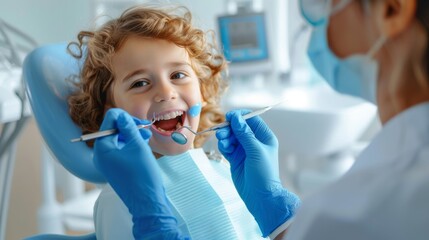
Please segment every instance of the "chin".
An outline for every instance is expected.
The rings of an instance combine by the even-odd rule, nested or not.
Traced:
[[[152,137],[149,143],[151,147],[153,152],[159,154],[157,155],[166,156],[172,156],[181,154],[193,148],[193,144],[192,143],[193,139],[187,143],[188,144],[182,145],[178,144],[171,140],[168,143],[164,141],[161,143]],[[161,156],[156,156],[159,157]]]

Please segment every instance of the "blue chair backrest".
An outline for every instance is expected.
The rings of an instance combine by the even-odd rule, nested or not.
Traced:
[[[40,47],[31,52],[25,59],[23,67],[23,78],[26,85],[26,89],[35,119],[42,135],[49,148],[53,153],[59,162],[69,171],[76,176],[84,180],[95,183],[104,183],[105,179],[100,172],[96,170],[92,160],[92,149],[87,146],[84,142],[71,143],[70,140],[80,136],[81,132],[80,128],[74,124],[69,115],[69,110],[67,102],[68,96],[74,91],[75,87],[72,80],[73,76],[77,77],[80,70],[80,62],[70,55],[67,51],[67,43],[48,45]]]

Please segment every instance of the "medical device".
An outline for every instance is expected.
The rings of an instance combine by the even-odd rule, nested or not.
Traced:
[[[186,128],[188,130],[195,135],[198,135],[212,131],[218,130],[219,129],[230,125],[230,122],[226,121],[224,122],[216,125],[210,128],[197,132],[193,131],[189,126],[183,126],[174,131],[171,135],[171,138],[177,143],[183,145],[187,143],[187,138],[184,134],[179,131]],[[242,116],[246,120],[251,118],[262,114],[283,102],[284,101],[280,101],[280,102],[251,112]]]
[[[226,9],[225,13],[217,17],[219,39],[225,56],[229,63],[229,74],[233,81],[237,81],[241,79],[246,81],[246,85],[251,85],[251,83],[263,76],[264,83],[271,82],[274,84],[266,84],[266,86],[272,86],[279,81],[280,76],[284,75],[290,71],[289,55],[288,50],[288,32],[287,1],[277,0],[226,0]]]
[[[221,39],[225,56],[227,60],[233,63],[264,60],[269,60],[269,54],[267,40],[265,14],[261,12],[247,12],[241,14],[221,16],[218,19]]]
[[[108,130],[100,131],[89,134],[82,135],[81,137],[73,139],[71,139],[71,142],[87,141],[90,140],[106,136],[112,135],[118,132],[117,129],[110,129]],[[141,124],[137,125],[137,128],[140,129],[148,127],[152,125],[155,121],[154,117],[151,122],[152,123],[146,124]]]
[[[10,24],[0,19],[0,125],[1,123],[0,132],[0,240],[5,238],[7,216],[9,207],[9,199],[12,177],[14,170],[16,147],[18,138],[29,118],[30,113],[26,103],[26,99],[23,86],[21,83],[21,77],[23,57],[25,54],[37,45],[33,39]]]

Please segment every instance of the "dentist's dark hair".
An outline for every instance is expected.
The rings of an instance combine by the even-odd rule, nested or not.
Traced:
[[[426,35],[428,39],[426,45],[424,64],[426,67],[426,72],[429,77],[429,1],[427,0],[418,0],[416,12],[416,18],[421,22],[423,26],[426,30]]]

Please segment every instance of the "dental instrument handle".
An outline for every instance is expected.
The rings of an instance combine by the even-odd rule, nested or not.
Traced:
[[[110,129],[108,130],[100,131],[88,134],[82,135],[81,137],[73,139],[71,139],[71,142],[87,141],[90,140],[106,136],[112,135],[116,133],[117,133],[117,129]],[[137,125],[138,130],[139,129],[147,127],[152,125],[152,123],[148,124],[143,124]]]
[[[264,113],[269,110],[277,104],[274,104],[274,105],[262,108],[263,109],[256,110],[251,112],[244,115],[243,114],[243,119],[246,120]],[[219,129],[230,125],[230,122],[226,121],[222,123],[221,123],[210,128],[197,133],[199,134],[211,131],[217,130]]]

